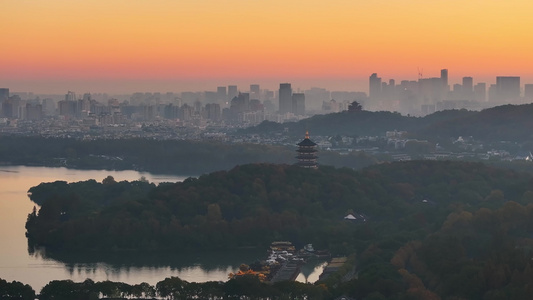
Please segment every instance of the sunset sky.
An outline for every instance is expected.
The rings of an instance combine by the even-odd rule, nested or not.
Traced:
[[[425,77],[437,77],[441,68],[449,69],[450,83],[459,82],[463,76],[473,76],[475,82],[495,83],[495,76],[522,76],[522,83],[533,83],[533,1],[473,0],[414,0],[364,1],[350,0],[308,1],[199,0],[0,0],[0,32],[3,41],[0,51],[0,87],[7,87],[14,91],[54,92],[62,93],[67,90],[99,92],[214,90],[218,85],[239,84],[245,90],[250,83],[257,83],[266,88],[275,88],[279,82],[292,82],[295,87],[306,88],[317,86],[335,89],[368,91],[368,75],[375,72],[385,80],[417,79],[419,68]]]

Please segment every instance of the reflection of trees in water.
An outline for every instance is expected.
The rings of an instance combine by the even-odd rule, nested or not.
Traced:
[[[44,261],[55,261],[63,264],[67,270],[71,275],[75,273],[95,273],[99,270],[103,270],[107,274],[127,274],[138,269],[154,270],[167,269],[180,272],[188,269],[200,267],[204,272],[215,271],[225,271],[229,268],[237,268],[240,264],[265,258],[263,249],[243,249],[231,251],[203,252],[185,252],[181,253],[173,252],[98,252],[75,253],[57,252],[48,251],[43,247],[33,247],[29,242],[28,251],[31,256]]]

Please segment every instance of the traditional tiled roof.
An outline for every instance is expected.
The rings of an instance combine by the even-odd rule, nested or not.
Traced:
[[[301,142],[297,144],[298,146],[309,147],[316,146],[317,144],[310,140],[308,132],[306,132],[306,134],[305,139],[301,141]]]

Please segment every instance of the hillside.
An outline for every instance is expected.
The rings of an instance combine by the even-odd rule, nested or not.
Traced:
[[[522,105],[508,105],[500,106],[483,110],[474,114],[463,116],[457,118],[441,120],[437,122],[430,123],[418,133],[443,137],[472,136],[476,139],[488,141],[514,141],[518,142],[531,141],[533,137],[533,133],[530,128],[533,128],[533,120],[531,116],[533,113],[533,104],[526,104]]]
[[[318,115],[297,122],[280,124],[269,122],[264,122],[255,127],[242,130],[241,133],[264,133],[283,132],[286,128],[290,134],[300,134],[308,130],[315,135],[333,136],[337,135],[356,136],[368,136],[385,135],[386,131],[408,131],[412,137],[426,138],[432,140],[456,138],[460,136],[473,136],[476,140],[489,141],[516,141],[521,142],[532,139],[533,135],[529,129],[533,127],[533,121],[530,117],[533,113],[533,104],[526,104],[522,105],[507,105],[486,109],[479,112],[460,110],[440,111],[424,117],[417,117],[403,116],[397,113],[360,111],[356,112],[343,112],[324,115]]]

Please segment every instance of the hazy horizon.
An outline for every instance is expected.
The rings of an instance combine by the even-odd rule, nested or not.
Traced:
[[[4,13],[0,21],[0,32],[6,44],[0,57],[0,85],[14,91],[45,93],[63,93],[70,89],[79,92],[131,93],[137,91],[193,91],[212,90],[218,86],[237,85],[242,88],[256,82],[264,88],[275,90],[281,82],[291,82],[295,88],[307,89],[314,86],[335,90],[368,91],[368,77],[375,72],[385,80],[417,80],[419,68],[425,77],[439,77],[439,69],[448,68],[450,83],[460,82],[463,76],[473,77],[475,82],[495,83],[495,76],[522,76],[522,83],[533,83],[532,36],[533,20],[528,12],[533,11],[533,2],[521,0],[510,3],[494,0],[465,2],[457,0],[447,1],[392,0],[386,2],[333,0],[326,2],[283,1],[255,2],[241,0],[217,1],[210,0],[194,1],[153,0],[149,1],[98,0],[79,2],[57,0],[41,1],[4,0],[0,4],[0,8]]]
[[[294,90],[307,90],[311,88],[324,88],[331,91],[352,91],[368,93],[368,76],[364,78],[307,78],[303,79],[293,78],[272,79],[268,78],[259,78],[255,80],[249,78],[207,79],[84,79],[58,80],[35,79],[19,80],[0,80],[0,88],[9,88],[11,93],[58,94],[64,94],[68,91],[73,91],[77,93],[87,93],[130,94],[138,92],[173,92],[177,93],[184,92],[192,92],[215,91],[218,86],[238,85],[239,91],[248,91],[251,84],[259,84],[261,89],[278,90],[280,83],[291,83]],[[524,84],[533,83],[533,76],[524,77],[519,74],[496,74],[485,77],[477,77],[467,74],[461,75],[449,77],[450,88],[455,83],[461,83],[462,77],[470,76],[474,78],[474,83],[485,82],[488,88],[491,84],[496,83],[496,76],[521,76],[521,88]],[[418,80],[416,73],[405,77],[377,73],[386,83],[390,79],[394,79],[398,85],[401,80]],[[425,76],[423,78],[439,77],[440,69]]]

